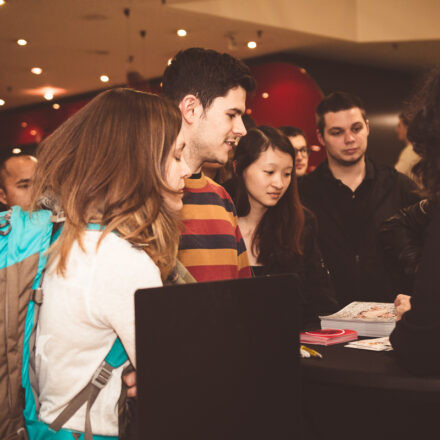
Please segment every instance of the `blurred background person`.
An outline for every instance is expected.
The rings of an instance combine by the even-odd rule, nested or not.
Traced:
[[[420,163],[416,166],[416,176],[421,179],[424,188],[429,198],[433,203],[423,241],[420,265],[415,275],[414,293],[411,297],[404,295],[399,295],[396,299],[395,304],[399,319],[393,332],[390,337],[395,353],[404,366],[415,373],[424,374],[440,374],[440,346],[438,342],[440,334],[440,321],[438,317],[440,305],[439,287],[440,283],[440,206],[438,202],[440,197],[440,68],[436,68],[430,74],[422,87],[414,96],[409,107],[412,114],[411,120],[408,130],[408,137],[421,157]]]
[[[37,161],[35,157],[27,155],[21,155],[17,156],[11,156],[3,160],[0,164],[0,204],[4,205],[0,207],[2,211],[16,205],[20,206],[24,210],[28,210],[30,206],[32,185],[34,175]]]
[[[399,140],[405,143],[405,147],[403,149],[400,153],[399,157],[395,165],[395,169],[400,172],[406,175],[414,180],[414,174],[412,170],[414,166],[420,161],[420,157],[414,150],[412,143],[408,139],[407,135],[409,122],[407,116],[403,113],[399,113],[399,120],[396,129],[397,136]]]
[[[316,325],[318,314],[331,313],[338,308],[328,281],[317,244],[316,220],[311,212],[302,207],[298,195],[295,168],[295,153],[287,137],[275,128],[264,126],[249,129],[248,134],[239,141],[234,158],[235,168],[235,176],[229,189],[237,208],[238,220],[248,252],[250,263],[255,275],[267,275],[287,273],[297,273],[301,281],[303,316],[302,324],[304,328]]]
[[[307,173],[307,172],[310,153],[311,151],[307,144],[307,140],[304,132],[299,128],[291,126],[283,126],[278,128],[283,134],[287,136],[290,142],[295,150],[295,168],[296,174],[299,178]]]

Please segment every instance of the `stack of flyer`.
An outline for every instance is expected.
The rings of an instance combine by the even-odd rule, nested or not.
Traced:
[[[370,350],[375,351],[389,351],[393,350],[390,342],[388,337],[383,337],[381,338],[367,339],[350,342],[344,346],[346,347],[360,349]]]
[[[359,336],[376,337],[384,337],[389,336],[395,326],[395,320],[396,316],[395,311],[394,304],[390,303],[362,302],[353,302],[334,314],[326,316],[320,316],[322,329],[348,329],[355,330]]]
[[[308,331],[300,334],[300,342],[302,343],[324,345],[326,346],[345,342],[352,341],[357,339],[357,335],[356,331],[351,330],[337,329],[326,329],[324,330]]]

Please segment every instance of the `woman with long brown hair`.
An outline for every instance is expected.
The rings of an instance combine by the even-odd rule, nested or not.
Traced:
[[[302,283],[303,301],[303,327],[312,326],[317,323],[318,313],[326,313],[335,311],[337,307],[322,264],[316,238],[316,222],[313,215],[303,207],[299,199],[295,171],[295,152],[286,136],[276,129],[267,125],[249,129],[248,134],[239,141],[234,157],[235,177],[228,187],[237,209],[238,221],[248,252],[250,262],[255,275],[268,275],[294,272],[298,274]]]
[[[44,301],[41,307],[36,344],[36,366],[41,406],[39,416],[44,423],[51,424],[75,395],[85,387],[111,348],[118,336],[131,362],[135,366],[134,319],[134,291],[139,288],[161,286],[176,262],[179,233],[178,211],[182,206],[184,180],[190,173],[181,153],[185,145],[180,133],[181,115],[177,107],[157,96],[128,89],[114,89],[102,93],[63,124],[38,147],[38,163],[35,179],[34,200],[51,206],[55,215],[64,219],[62,231],[50,250],[50,256],[43,282]],[[118,434],[117,402],[121,391],[122,366],[115,369],[107,384],[101,391],[91,409],[92,434],[116,438]],[[62,427],[75,432],[84,432],[87,405],[83,405]]]

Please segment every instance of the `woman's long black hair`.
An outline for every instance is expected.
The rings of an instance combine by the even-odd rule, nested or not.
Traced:
[[[258,256],[257,261],[268,269],[273,268],[281,269],[290,267],[298,256],[303,254],[302,247],[304,224],[304,209],[300,202],[297,187],[297,179],[295,173],[295,152],[287,137],[278,130],[267,125],[249,129],[246,136],[241,139],[236,149],[234,161],[235,169],[235,177],[233,197],[239,217],[244,217],[249,213],[250,209],[248,194],[243,177],[244,170],[259,158],[260,154],[270,148],[276,149],[288,154],[292,157],[293,168],[291,181],[285,193],[276,205],[267,209],[255,230],[251,245],[254,252]]]

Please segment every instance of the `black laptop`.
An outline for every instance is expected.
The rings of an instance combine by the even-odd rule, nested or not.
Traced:
[[[299,438],[300,412],[300,383],[298,337],[299,328],[298,301],[299,296],[297,279],[292,275],[277,276],[182,285],[138,290],[135,297],[138,400],[138,425],[139,439],[156,440],[225,440],[288,439]]]

